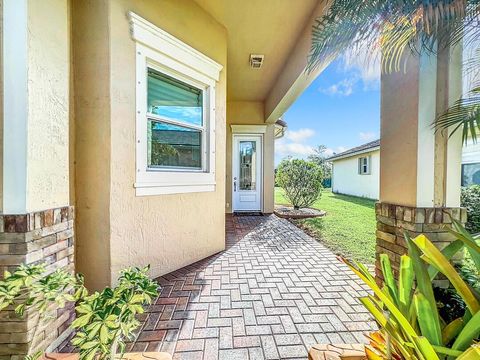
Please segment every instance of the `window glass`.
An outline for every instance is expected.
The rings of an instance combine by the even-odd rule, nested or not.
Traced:
[[[149,168],[176,168],[197,170],[202,169],[203,138],[205,129],[203,125],[203,91],[171,77],[149,68],[148,73],[147,99],[148,103],[148,135],[148,144],[147,155]]]
[[[467,186],[475,184],[479,184],[480,186],[480,163],[472,163],[470,164],[463,164],[462,167],[462,186]]]
[[[148,129],[148,167],[173,167],[202,169],[202,131],[161,122],[149,120]]]
[[[369,172],[369,165],[368,158],[366,157],[363,157],[359,158],[359,174],[368,174]]]
[[[256,145],[255,141],[240,141],[239,147],[240,149],[240,183],[239,190],[256,190]]]
[[[203,126],[203,91],[190,85],[161,73],[152,69],[148,69],[148,112],[156,115],[192,125]]]

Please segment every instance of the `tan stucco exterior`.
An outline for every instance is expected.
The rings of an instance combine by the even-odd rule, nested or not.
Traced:
[[[69,143],[69,70],[70,62],[68,4],[68,0],[57,0],[35,1],[29,0],[28,5],[28,112],[27,192],[27,211],[41,210],[56,207],[69,205],[69,159],[68,155]],[[54,162],[49,160],[54,157]]]
[[[172,271],[224,249],[225,243],[224,209],[225,199],[225,152],[221,150],[216,152],[216,186],[213,192],[136,197],[135,192],[135,123],[136,119],[135,90],[135,43],[131,38],[127,12],[133,11],[222,65],[223,70],[216,88],[216,149],[225,149],[226,109],[226,30],[208,14],[192,1],[94,1],[76,1],[74,33],[83,38],[77,40],[79,49],[75,58],[78,69],[75,81],[77,94],[76,119],[77,129],[76,140],[77,216],[78,270],[86,274],[88,286],[96,288],[114,281],[119,271],[127,266],[143,266],[151,263],[151,276],[158,276]]]
[[[435,118],[444,112],[461,95],[461,51],[456,49],[449,52],[442,52],[438,56],[430,54],[409,55],[406,70],[382,75],[381,80],[381,146],[380,169],[380,201],[398,205],[428,207],[460,207],[460,174],[462,146],[459,131],[449,139],[448,131],[436,132],[433,125]]]
[[[397,72],[389,74],[382,74],[381,83],[381,146],[380,169],[380,200],[384,202],[402,205],[416,206],[417,157],[418,131],[418,119],[419,69],[417,60],[412,58],[412,62],[416,62],[416,66],[412,65],[407,73]],[[397,191],[402,187],[402,192]]]
[[[272,213],[274,208],[274,131],[275,129],[274,124],[265,124],[264,111],[264,106],[263,102],[244,101],[229,101],[227,104],[227,123],[226,160],[226,212],[232,213],[232,147],[233,149],[232,141],[233,137],[231,125],[266,125],[267,127],[265,134],[263,134],[263,147],[264,151],[263,158],[263,213]]]
[[[5,177],[2,175],[2,211],[22,213],[69,205],[69,99],[70,43],[69,0],[46,0],[41,2],[32,0],[23,0],[16,2],[10,0],[2,5],[9,9],[10,25],[15,22],[20,31],[9,31],[5,39],[8,45],[2,44],[2,53],[4,57],[9,52],[20,55],[7,64],[12,69],[4,69],[5,73],[17,74],[16,70],[23,71],[25,77],[16,83],[14,79],[2,80],[2,100],[4,88],[8,93],[8,118],[4,118],[4,109],[2,105],[2,134],[4,128],[9,141],[5,142],[2,135],[2,171],[6,170]],[[24,10],[12,15],[11,9],[16,6]],[[19,130],[22,125],[24,129]]]

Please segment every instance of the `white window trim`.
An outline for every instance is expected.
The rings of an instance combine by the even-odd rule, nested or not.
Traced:
[[[199,192],[215,191],[215,89],[216,83],[219,79],[222,66],[134,13],[130,12],[128,16],[130,21],[132,37],[136,42],[136,178],[135,187],[137,196]],[[150,67],[184,82],[190,83],[204,91],[204,119],[206,128],[204,141],[207,154],[202,154],[202,170],[164,169],[148,169],[147,156],[147,67]]]
[[[359,175],[370,175],[371,173],[371,157],[370,155],[368,156],[363,156],[358,158],[358,171]],[[365,172],[362,171],[363,164],[362,163],[362,159],[366,159],[367,161],[366,165],[367,167],[367,171]]]

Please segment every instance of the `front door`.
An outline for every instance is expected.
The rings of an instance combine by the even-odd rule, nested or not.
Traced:
[[[233,170],[233,211],[262,211],[262,137],[257,135],[234,135],[233,154],[233,162],[232,166]]]

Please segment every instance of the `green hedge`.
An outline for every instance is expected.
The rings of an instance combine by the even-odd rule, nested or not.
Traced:
[[[471,233],[480,233],[480,185],[470,185],[472,186],[462,188],[461,197],[461,206],[467,208],[467,218],[466,229]]]

